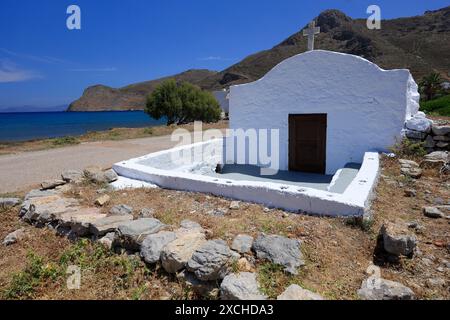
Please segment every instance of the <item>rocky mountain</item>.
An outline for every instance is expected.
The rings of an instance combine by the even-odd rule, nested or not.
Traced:
[[[427,12],[420,16],[387,20],[382,20],[381,30],[369,30],[366,26],[366,19],[353,19],[338,10],[328,10],[321,13],[316,19],[316,24],[321,27],[321,33],[317,36],[315,45],[316,49],[322,49],[358,55],[376,63],[385,69],[402,68],[410,69],[417,81],[423,76],[433,71],[441,73],[444,78],[450,79],[450,6],[439,10]],[[305,51],[307,47],[307,40],[303,35],[303,30],[306,26],[301,30],[289,37],[271,49],[256,53],[221,72],[215,72],[203,70],[194,70],[173,77],[179,80],[189,81],[207,90],[216,90],[236,84],[254,81],[260,78],[276,65],[287,58]],[[90,111],[97,110],[140,109],[144,107],[145,96],[151,92],[156,84],[164,79],[159,79],[118,89],[114,89],[102,86],[89,87],[81,98],[70,105],[70,110],[77,110]]]
[[[102,85],[97,85],[89,87],[85,90],[81,98],[70,104],[68,111],[101,111],[106,110],[110,111],[123,110],[141,110],[145,107],[146,96],[154,90],[156,86],[165,80],[171,78],[181,81],[186,81],[200,86],[200,81],[217,73],[217,72],[206,70],[189,70],[180,74],[154,80],[134,84],[117,89]]]

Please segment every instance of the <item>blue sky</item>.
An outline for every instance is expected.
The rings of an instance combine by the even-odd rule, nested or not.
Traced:
[[[313,1],[293,0],[230,0],[224,1],[202,0],[0,0],[0,107],[30,106],[50,106],[67,104],[79,97],[87,86],[100,83],[116,87],[178,73],[193,68],[221,70],[258,51],[272,47],[300,29],[309,21],[325,9],[340,9],[353,18],[367,17],[366,10],[371,3],[381,6],[383,19],[423,14],[424,10],[433,10],[450,5],[450,0],[317,0]],[[69,31],[66,26],[66,9],[71,3],[81,7],[82,29]]]

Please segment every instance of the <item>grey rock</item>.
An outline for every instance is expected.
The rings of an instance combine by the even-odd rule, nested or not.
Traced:
[[[432,131],[434,135],[438,136],[442,136],[449,135],[450,133],[450,125],[433,125],[432,127]]]
[[[151,264],[157,263],[160,259],[162,250],[164,249],[166,245],[173,241],[177,238],[176,233],[167,231],[163,231],[158,233],[149,235],[143,240],[140,250],[140,254],[146,263]]]
[[[61,176],[62,180],[63,180],[68,183],[78,183],[82,182],[83,178],[83,173],[77,170],[66,170],[62,172]]]
[[[5,209],[17,206],[17,205],[21,204],[22,200],[18,198],[0,198],[0,208],[5,208]]]
[[[419,164],[417,162],[410,160],[404,159],[400,159],[399,162],[402,168],[408,168],[406,169],[413,168],[419,168]]]
[[[41,219],[56,219],[64,213],[76,211],[79,207],[79,202],[75,199],[68,198],[62,197],[59,195],[55,194],[49,196],[37,197],[27,200],[23,203],[19,214],[22,219],[26,222],[33,224],[37,222]]]
[[[433,122],[425,117],[421,117],[415,116],[406,122],[406,128],[410,130],[426,133],[430,133],[431,131],[432,126]]]
[[[44,190],[34,189],[36,190],[31,190],[25,197],[25,201],[30,200],[36,198],[52,196],[57,194],[57,191],[53,190]]]
[[[426,139],[425,140],[424,144],[424,148],[429,148],[431,149],[435,147],[436,143],[431,135],[428,135]]]
[[[140,210],[138,217],[141,218],[153,218],[155,212],[154,209],[148,208],[144,208]]]
[[[253,242],[253,249],[256,253],[258,259],[268,260],[276,264],[284,266],[286,271],[292,274],[298,274],[297,268],[305,264],[303,258],[300,248],[300,241],[276,235],[261,235]]]
[[[223,279],[229,271],[229,268],[233,259],[237,261],[238,257],[235,256],[224,240],[212,240],[205,243],[194,252],[191,259],[187,262],[187,269],[191,272],[193,272],[198,279],[204,281],[210,281]]]
[[[228,210],[223,208],[216,208],[218,209],[214,209],[207,212],[208,215],[218,217],[223,217],[228,214]]]
[[[230,205],[230,209],[233,210],[239,210],[240,206],[240,202],[236,201],[232,201]]]
[[[450,142],[450,137],[446,136],[435,136],[433,137],[434,141],[445,142]]]
[[[293,284],[293,285],[289,286],[281,295],[277,297],[277,300],[323,300],[325,299],[321,296],[311,291],[304,289],[297,285]]]
[[[89,180],[95,183],[110,183],[116,181],[118,178],[117,174],[111,169],[106,171],[104,171],[99,167],[95,166],[91,166],[84,169],[84,176]]]
[[[413,130],[406,129],[405,132],[406,137],[410,139],[423,140],[427,137],[428,134],[425,132],[421,132]]]
[[[90,231],[94,236],[98,238],[103,236],[107,234],[108,233],[115,232],[119,226],[125,222],[133,220],[133,216],[129,215],[127,216],[111,216],[102,218],[95,221],[90,224]]]
[[[426,286],[429,288],[441,288],[446,286],[446,282],[444,279],[440,278],[431,278],[426,280]]]
[[[387,280],[380,278],[370,278],[363,281],[361,288],[358,292],[358,295],[364,300],[413,300],[415,297],[414,292],[409,288],[399,283],[392,281]]]
[[[450,143],[446,142],[441,142],[443,141],[439,142],[436,144],[436,147],[444,149],[448,147],[450,144]]]
[[[265,300],[268,298],[260,292],[258,283],[256,277],[256,273],[250,273],[244,272],[237,274],[231,274],[225,277],[220,287],[221,297],[222,300]]]
[[[406,228],[404,228],[398,224],[390,223],[388,222],[383,225],[381,229],[380,233],[383,237],[384,249],[391,254],[396,255],[411,256],[414,252],[417,245],[417,240],[415,236],[410,234]]]
[[[118,240],[123,248],[128,250],[139,251],[142,243],[148,235],[157,233],[166,227],[163,223],[156,219],[152,218],[146,218],[133,221],[125,222],[118,227],[116,232]]]
[[[204,230],[201,225],[196,222],[189,220],[183,220],[182,222],[181,220],[180,226],[181,228],[189,230],[197,230],[201,232],[205,231]]]
[[[129,206],[122,204],[114,206],[110,211],[109,210],[110,215],[132,215],[133,212],[133,208]]]
[[[422,175],[423,174],[423,170],[419,168],[401,168],[401,173],[406,176],[408,176],[415,179],[419,179]]]
[[[116,237],[116,236],[115,232],[109,232],[111,233],[107,233],[105,236],[98,240],[99,243],[103,245],[106,249],[110,250],[113,249],[113,245],[115,241]]]
[[[106,181],[109,183],[113,182],[118,180],[118,176],[114,170],[110,169],[106,171],[105,170],[104,174]]]
[[[448,152],[440,151],[436,151],[425,156],[424,159],[430,161],[437,161],[448,162],[449,158],[449,156]]]
[[[63,180],[48,180],[41,183],[41,190],[49,190],[54,189],[59,186],[66,184],[67,183]]]
[[[425,207],[424,209],[423,207],[423,212],[426,217],[437,219],[441,218],[445,218],[445,217],[444,213],[439,210],[438,208],[434,207]]]
[[[233,241],[232,245],[232,249],[242,254],[249,253],[251,252],[252,245],[253,245],[254,238],[248,235],[237,235]]]
[[[219,294],[219,289],[216,281],[202,281],[196,278],[194,274],[191,273],[186,270],[181,271],[176,277],[185,283],[184,284],[194,292],[199,295],[206,298],[212,299],[216,298]]]
[[[206,242],[205,234],[196,230],[192,230],[183,229],[176,231],[177,239],[173,241],[164,247],[161,253],[161,260],[163,268],[169,273],[175,273],[185,267],[187,263],[191,258],[194,252]]]
[[[4,246],[9,246],[16,243],[22,239],[25,235],[25,229],[23,228],[21,228],[7,235],[4,240],[3,243]]]
[[[80,237],[84,237],[90,235],[90,228],[91,224],[98,220],[106,217],[106,215],[101,213],[98,208],[86,207],[88,208],[76,208],[76,210],[63,213],[59,215],[55,215],[54,221],[57,221],[58,224],[57,231],[62,234],[68,236],[73,239]],[[38,218],[42,219],[42,215]]]

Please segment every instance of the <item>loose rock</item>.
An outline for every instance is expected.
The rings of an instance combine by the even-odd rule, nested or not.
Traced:
[[[406,125],[407,129],[425,133],[430,133],[431,131],[432,126],[433,122],[425,117],[417,116],[415,116],[406,122]]]
[[[127,216],[111,216],[102,218],[95,221],[90,224],[90,230],[93,235],[98,238],[103,236],[107,234],[108,233],[115,232],[120,225],[128,221],[129,221],[133,220],[133,216],[129,215]]]
[[[109,211],[110,215],[131,215],[133,212],[133,208],[129,206],[122,204],[121,205],[117,205],[115,206]]]
[[[182,222],[181,220],[180,226],[182,229],[191,230],[193,231],[196,230],[200,232],[204,232],[204,230],[201,225],[196,222],[189,220],[183,220]]]
[[[231,274],[225,277],[220,287],[221,297],[222,300],[265,300],[268,298],[260,292],[258,283],[256,279],[256,273],[251,273],[243,272],[238,274]]]
[[[191,231],[185,229],[177,231],[177,239],[167,245],[162,251],[161,256],[161,260],[163,268],[169,273],[175,273],[184,268],[187,263],[191,258],[194,252],[206,242],[205,235],[204,233],[195,230]]]
[[[423,173],[422,169],[418,168],[401,168],[401,173],[406,176],[408,176],[415,179],[419,179],[422,175]]]
[[[160,259],[163,248],[171,242],[176,239],[176,234],[173,232],[163,231],[158,233],[149,235],[145,238],[141,245],[140,254],[146,263],[151,264],[157,263]]]
[[[294,284],[294,285],[289,286],[281,295],[277,297],[277,300],[323,300],[325,299],[321,296],[308,290],[304,289],[299,286]]]
[[[233,259],[237,261],[239,257],[235,256],[224,240],[212,240],[205,243],[194,252],[191,259],[187,262],[187,269],[195,274],[198,279],[204,281],[210,281],[223,279],[229,271],[229,268]]]
[[[140,218],[153,218],[155,212],[154,209],[148,208],[143,208],[145,209],[141,209],[138,216]]]
[[[410,234],[406,227],[404,228],[399,224],[387,222],[381,227],[380,233],[383,238],[384,249],[389,253],[396,255],[410,256],[413,254],[417,244],[417,240],[415,236]]]
[[[61,176],[62,180],[63,180],[68,183],[78,183],[82,182],[83,178],[83,176],[82,172],[75,170],[67,170],[63,172],[62,172]]]
[[[25,228],[21,228],[7,235],[4,240],[3,243],[4,246],[9,246],[16,243],[25,237]]]
[[[432,127],[432,131],[434,135],[438,136],[442,136],[449,135],[450,133],[450,125],[433,125]]]
[[[97,241],[101,244],[107,249],[110,250],[113,248],[113,244],[115,240],[115,232],[110,232],[100,239]]]
[[[47,190],[54,189],[59,186],[66,184],[67,183],[63,180],[48,180],[41,183],[41,190]]]
[[[123,248],[130,250],[139,251],[142,243],[147,236],[151,234],[154,234],[162,230],[166,226],[158,220],[153,218],[146,218],[133,221],[125,222],[119,226],[116,232],[117,238]]]
[[[243,254],[252,252],[251,251],[251,250],[253,243],[254,238],[248,235],[238,235],[233,241],[232,245],[232,249],[238,252]]]
[[[256,253],[259,259],[267,260],[280,265],[284,266],[286,271],[292,274],[298,274],[297,268],[305,264],[300,249],[300,241],[291,239],[276,235],[262,235],[257,238],[253,244],[253,249]]]
[[[230,209],[233,210],[239,210],[240,206],[240,203],[237,201],[232,201],[230,205]]]
[[[0,208],[2,208],[6,209],[14,207],[18,205],[22,202],[21,199],[17,198],[0,198]]]
[[[380,278],[370,278],[363,281],[361,289],[358,291],[358,295],[365,300],[413,300],[415,296],[413,291],[409,288],[399,283],[387,280]]]
[[[426,207],[422,209],[425,216],[430,218],[437,219],[443,218],[445,217],[444,213],[439,210],[438,208],[434,207]]]
[[[210,299],[217,298],[219,294],[219,290],[217,287],[216,281],[201,281],[196,278],[194,274],[191,273],[186,270],[184,270],[178,274],[177,278],[183,281],[187,287],[192,289],[192,291],[199,295],[203,297],[210,298]]]
[[[95,204],[99,206],[103,206],[107,204],[110,200],[111,199],[109,195],[105,194],[99,197],[95,200]]]

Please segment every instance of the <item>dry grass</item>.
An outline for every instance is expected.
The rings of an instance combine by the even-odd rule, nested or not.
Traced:
[[[45,139],[21,142],[0,143],[0,155],[22,152],[43,150],[62,147],[81,143],[99,141],[112,141],[162,136],[171,134],[175,129],[180,128],[186,129],[190,131],[194,130],[194,124],[186,124],[188,125],[174,126],[161,126],[142,128],[114,128],[109,130],[103,131],[90,132],[78,137],[66,137],[50,139]],[[228,121],[221,121],[217,123],[203,124],[203,129],[221,129],[228,128]]]
[[[366,269],[374,260],[382,267],[382,277],[400,282],[411,287],[420,299],[442,298],[449,299],[450,295],[446,288],[427,288],[426,280],[437,277],[449,280],[448,268],[443,274],[437,270],[443,259],[449,260],[449,251],[439,243],[450,243],[448,219],[435,220],[424,217],[421,211],[422,207],[431,203],[438,197],[448,199],[448,187],[433,170],[425,171],[423,178],[417,181],[400,178],[400,168],[395,160],[385,159],[383,163],[383,174],[390,179],[381,179],[377,192],[378,196],[373,205],[375,221],[366,231],[347,220],[288,214],[280,210],[268,210],[257,204],[241,203],[239,210],[231,210],[223,217],[209,215],[210,210],[220,208],[229,209],[231,200],[204,194],[155,189],[110,192],[112,201],[101,210],[107,212],[113,205],[124,204],[132,206],[136,215],[143,208],[155,209],[155,217],[167,224],[177,226],[184,218],[196,221],[209,231],[210,238],[221,238],[231,243],[235,236],[242,232],[257,237],[261,232],[277,234],[300,239],[303,243],[302,249],[306,260],[306,265],[297,276],[286,275],[279,267],[260,261],[256,267],[263,291],[274,299],[289,285],[295,283],[331,299],[358,299],[356,293],[366,276]],[[151,270],[141,262],[125,256],[102,255],[102,264],[95,259],[96,245],[89,244],[82,251],[90,265],[96,266],[83,271],[82,290],[70,291],[65,288],[66,275],[59,275],[56,281],[44,279],[31,297],[37,299],[182,299],[195,297],[172,276],[167,275],[157,267]],[[25,270],[28,251],[44,258],[45,262],[60,266],[61,256],[76,249],[76,245],[63,238],[55,236],[52,231],[27,227],[30,233],[27,239],[13,246],[0,248],[0,292],[10,288],[13,274]],[[423,234],[417,234],[421,253],[413,259],[402,259],[396,263],[381,261],[377,253],[377,241],[378,233],[383,221],[395,221],[402,223],[417,221],[427,229]],[[78,198],[86,205],[93,205],[99,186],[84,185],[73,188],[69,195]],[[4,223],[0,227],[0,239],[21,226],[16,216],[17,210],[2,213]],[[416,198],[404,197],[404,189],[414,187],[418,193]],[[433,266],[423,266],[423,257],[431,258]]]

